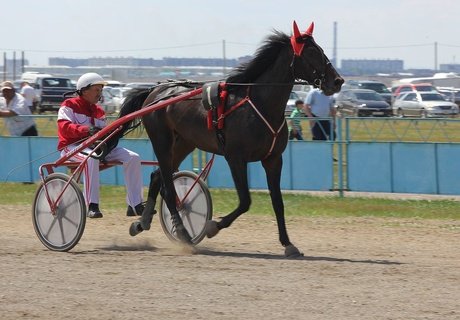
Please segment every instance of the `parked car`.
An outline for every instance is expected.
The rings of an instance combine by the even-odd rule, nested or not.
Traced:
[[[352,80],[346,82],[348,88],[373,90],[379,94],[390,106],[392,101],[392,96],[391,92],[384,83],[376,81],[370,80]]]
[[[64,100],[65,100],[63,94],[76,89],[69,78],[57,77],[47,74],[42,74],[30,72],[28,73],[24,73],[21,80],[25,80],[35,89],[37,104],[37,109],[38,113],[49,110],[52,111],[57,111]]]
[[[124,87],[132,89],[135,88],[150,88],[154,87],[158,85],[158,83],[139,82],[138,82],[135,82],[131,83],[127,83]]]
[[[118,87],[114,88],[111,88],[110,91],[115,107],[116,111],[118,112],[128,93],[131,89],[132,88],[126,87]]]
[[[459,114],[459,108],[455,103],[448,101],[438,92],[420,92],[407,92],[402,94],[394,101],[393,108],[393,113],[400,117],[409,116],[432,117],[455,116]]]
[[[124,85],[125,84],[119,81],[113,80],[106,80],[106,86],[113,87],[123,87]]]
[[[340,115],[363,116],[392,116],[392,110],[389,104],[378,93],[373,90],[365,89],[347,89],[342,91],[336,96],[335,100],[337,111]]]
[[[451,101],[455,103],[460,107],[460,88],[444,87],[437,87],[437,91],[443,95],[447,101]]]
[[[417,84],[407,83],[409,84],[404,84],[393,87],[392,88],[392,93],[393,101],[401,94],[405,92],[424,92],[437,91],[435,87],[430,83],[421,83]]]
[[[111,93],[111,89],[113,88],[108,87],[104,87],[102,92],[102,96],[100,102],[100,104],[108,115],[109,114],[119,111],[117,110],[116,103],[112,94]]]

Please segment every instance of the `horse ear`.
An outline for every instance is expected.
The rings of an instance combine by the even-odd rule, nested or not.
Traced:
[[[293,35],[295,39],[296,37],[296,39],[301,36],[300,31],[295,20],[293,22]]]
[[[306,35],[311,36],[313,35],[314,26],[314,22],[312,22],[308,28],[305,33]]]
[[[301,34],[299,29],[295,21],[293,21],[293,34],[291,38],[291,45],[296,56],[300,56],[302,52],[304,45],[304,43],[298,42],[297,39],[301,38]]]

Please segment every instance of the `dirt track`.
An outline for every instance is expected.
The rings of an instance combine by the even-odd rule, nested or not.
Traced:
[[[364,218],[288,218],[288,229],[291,239],[305,255],[302,259],[290,260],[282,258],[283,251],[277,240],[276,224],[273,218],[250,215],[242,216],[230,229],[222,231],[215,239],[205,239],[199,246],[199,253],[193,255],[169,242],[163,233],[156,217],[152,230],[132,239],[128,234],[128,227],[133,218],[124,217],[123,212],[107,213],[103,219],[88,221],[84,235],[79,244],[69,253],[50,252],[40,243],[33,230],[28,206],[0,206],[0,319],[291,319],[460,319],[460,222]]]

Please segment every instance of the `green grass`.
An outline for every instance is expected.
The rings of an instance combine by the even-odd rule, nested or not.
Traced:
[[[460,202],[452,200],[396,200],[372,198],[357,198],[347,197],[343,198],[332,196],[316,196],[301,194],[287,193],[283,195],[286,215],[291,216],[314,216],[337,217],[365,217],[369,216],[378,217],[412,218],[427,219],[447,219],[460,220]],[[0,183],[0,205],[12,204],[23,205],[32,205],[37,184],[5,183]],[[120,186],[101,186],[101,208],[106,211],[111,209],[124,210],[126,206],[125,201],[125,188]],[[215,216],[222,216],[232,211],[237,206],[237,196],[234,190],[211,189]],[[274,215],[268,193],[264,192],[252,192],[252,205],[249,214]]]

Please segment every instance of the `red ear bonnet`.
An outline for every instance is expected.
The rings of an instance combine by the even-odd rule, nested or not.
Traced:
[[[314,27],[314,23],[312,22],[304,34],[301,34],[297,25],[295,21],[293,21],[293,34],[291,38],[291,43],[294,53],[296,56],[300,56],[302,52],[304,45],[304,43],[298,41],[297,39],[298,39],[305,35],[310,36],[312,36]]]
[[[305,33],[307,35],[312,37],[313,35],[314,26],[314,22],[312,22]]]

